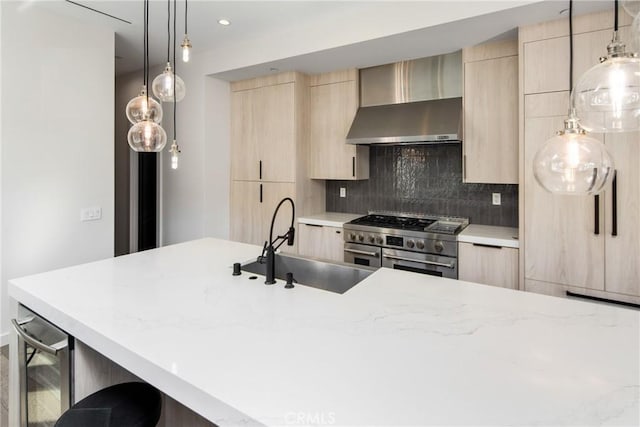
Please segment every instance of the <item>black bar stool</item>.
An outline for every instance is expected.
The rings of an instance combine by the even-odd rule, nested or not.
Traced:
[[[160,392],[149,384],[138,382],[130,382],[111,386],[91,394],[74,405],[59,418],[54,427],[156,427],[161,414],[162,401]]]

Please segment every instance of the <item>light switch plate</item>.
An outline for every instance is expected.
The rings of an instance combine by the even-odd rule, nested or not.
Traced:
[[[492,204],[495,205],[501,205],[501,193],[492,193]]]
[[[91,221],[100,220],[101,218],[101,207],[86,207],[88,208],[83,208],[81,209],[80,218],[81,221]]]
[[[346,187],[340,187],[340,196],[341,198],[345,198],[346,196]]]

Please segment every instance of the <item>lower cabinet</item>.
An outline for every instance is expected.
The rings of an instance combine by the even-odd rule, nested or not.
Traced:
[[[343,262],[343,229],[339,227],[305,224],[299,224],[298,229],[298,249],[300,255],[332,261]]]
[[[518,249],[509,247],[476,244],[474,243],[459,242],[458,252],[459,272],[459,280],[461,280],[513,289],[518,289]]]
[[[231,216],[230,220],[231,226],[231,240],[258,245],[262,246],[269,236],[272,217],[279,202],[286,197],[290,197],[295,201],[295,183],[244,181],[232,181],[231,188]],[[279,210],[273,229],[273,237],[286,233],[291,223],[292,213],[290,204],[286,203]],[[285,244],[280,249],[286,252],[296,253],[296,246],[289,247]]]

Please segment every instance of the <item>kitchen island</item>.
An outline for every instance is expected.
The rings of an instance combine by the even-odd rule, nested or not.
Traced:
[[[217,425],[602,425],[640,425],[640,311],[569,300],[386,269],[379,270],[342,295],[303,286],[285,290],[282,282],[266,287],[261,277],[250,281],[248,273],[233,277],[231,264],[256,258],[261,247],[215,239],[203,239],[10,281],[10,295],[105,356]]]

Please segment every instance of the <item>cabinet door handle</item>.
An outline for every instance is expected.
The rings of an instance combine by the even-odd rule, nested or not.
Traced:
[[[467,181],[466,180],[466,167],[467,163],[466,159],[466,155],[463,155],[463,182]]]
[[[259,195],[259,199],[260,203],[263,203],[263,184],[260,184]]]
[[[612,185],[612,229],[611,236],[618,236],[617,215],[617,170],[614,170]]]
[[[486,244],[474,243],[472,245],[474,246],[481,247],[497,249],[501,249],[503,248],[502,246]]]
[[[317,224],[305,224],[305,226],[312,227],[317,227],[321,228],[324,226]]]
[[[379,257],[379,255],[377,252],[373,252],[358,250],[346,248],[345,247],[344,251],[350,253],[372,257]]]
[[[355,168],[356,164],[356,160],[355,157],[356,156],[352,157],[352,176],[355,177],[356,175]]]
[[[259,179],[262,180],[262,162],[260,159],[259,164]]]
[[[600,212],[600,208],[599,205],[600,199],[599,195],[595,195],[594,198],[594,233],[595,235],[599,235]]]

